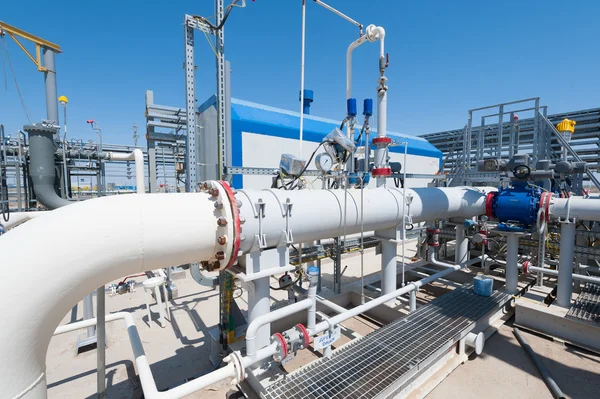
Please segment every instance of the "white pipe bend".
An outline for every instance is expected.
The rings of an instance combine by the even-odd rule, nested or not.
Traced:
[[[143,152],[139,149],[135,149],[130,153],[108,152],[108,156],[109,160],[118,161],[128,161],[133,160],[135,161],[136,181],[136,189],[138,194],[143,194],[145,191],[144,163],[144,157]]]

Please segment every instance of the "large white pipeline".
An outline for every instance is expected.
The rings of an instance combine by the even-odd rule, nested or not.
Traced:
[[[10,322],[0,330],[0,398],[46,398],[45,356],[52,334],[62,318],[77,301],[101,285],[126,275],[169,266],[214,259],[216,253],[223,253],[223,245],[217,241],[225,234],[228,238],[227,254],[239,231],[236,226],[242,221],[241,252],[252,251],[258,233],[264,234],[264,244],[269,247],[282,244],[287,221],[295,243],[311,241],[340,235],[343,229],[344,213],[344,191],[283,191],[271,190],[238,192],[237,200],[227,204],[227,196],[216,196],[215,190],[222,192],[225,184],[214,183],[212,193],[133,195],[105,197],[77,203],[50,212],[10,231],[0,237],[0,252],[3,256],[3,264],[10,265],[3,273],[3,288],[0,292],[0,314]],[[483,190],[454,187],[405,190],[411,202],[407,209],[414,222],[451,217],[470,217],[485,213],[485,194]],[[365,231],[397,227],[401,223],[405,202],[400,190],[383,188],[364,191]],[[347,190],[347,231],[349,235],[360,231],[360,190]],[[69,257],[65,258],[61,249],[64,242],[72,243]],[[82,234],[80,228],[82,220],[92,227]],[[235,219],[236,212],[226,212],[229,206],[240,211],[239,221]],[[264,216],[259,223],[257,211],[262,205]],[[27,284],[28,295],[22,295],[23,284]],[[291,214],[287,213],[284,204],[291,205]]]

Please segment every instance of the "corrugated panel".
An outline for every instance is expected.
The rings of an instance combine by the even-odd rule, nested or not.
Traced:
[[[491,297],[481,297],[473,293],[472,286],[467,286],[456,290],[433,301],[412,314],[396,321],[334,352],[330,359],[319,359],[306,367],[288,375],[280,382],[267,387],[264,397],[268,399],[281,398],[305,398],[309,399],[334,398],[344,399],[355,398],[375,398],[383,392],[407,382],[411,377],[416,368],[427,367],[429,363],[428,358],[457,338],[462,331],[491,310],[500,306],[508,300],[508,295],[496,291]]]

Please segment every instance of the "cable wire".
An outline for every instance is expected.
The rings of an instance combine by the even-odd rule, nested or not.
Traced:
[[[6,40],[4,36],[2,36],[2,38],[4,42],[4,49],[6,53],[9,65],[10,68],[12,73],[14,82],[24,111],[28,120],[30,124],[32,124],[32,120],[31,119],[27,108],[25,104],[24,99],[19,87],[14,69],[12,63],[9,52]]]

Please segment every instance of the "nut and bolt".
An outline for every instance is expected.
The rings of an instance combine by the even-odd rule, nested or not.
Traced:
[[[219,190],[215,188],[213,188],[209,190],[209,194],[214,197],[218,196],[219,194]]]
[[[239,219],[240,220],[240,224],[244,224],[246,222],[246,218],[244,216],[240,216]]]
[[[215,256],[217,260],[222,260],[226,257],[225,256],[223,251],[220,251],[216,253]]]
[[[217,209],[222,209],[223,207],[223,202],[219,200],[218,200],[214,202],[214,207]]]
[[[227,219],[223,217],[219,217],[217,220],[218,227],[219,226],[226,226],[227,224]]]
[[[242,202],[240,200],[236,200],[236,204],[239,209],[242,205]]]
[[[223,235],[217,238],[217,241],[219,245],[225,245],[227,242],[227,236]]]

